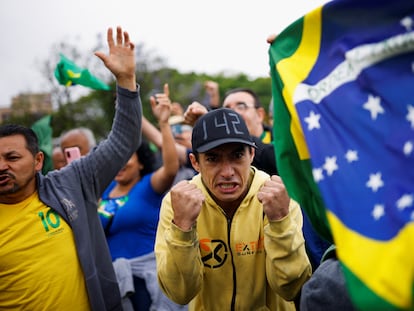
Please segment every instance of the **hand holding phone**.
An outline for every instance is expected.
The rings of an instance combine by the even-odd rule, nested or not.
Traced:
[[[69,147],[64,149],[64,153],[67,163],[68,164],[69,164],[75,160],[80,158],[81,156],[81,155],[79,147]]]

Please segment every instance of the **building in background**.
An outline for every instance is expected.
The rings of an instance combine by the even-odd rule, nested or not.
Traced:
[[[22,116],[26,114],[30,114],[37,118],[42,116],[48,114],[52,113],[52,102],[50,93],[28,93],[24,94],[20,94],[12,98],[12,102],[10,107],[0,108],[0,123],[8,120],[12,116]]]

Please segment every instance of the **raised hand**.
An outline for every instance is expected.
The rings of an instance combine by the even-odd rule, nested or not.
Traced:
[[[208,95],[210,100],[209,104],[211,108],[218,108],[220,105],[219,86],[219,85],[217,82],[209,80],[210,81],[206,81],[204,85],[205,86],[205,90]]]
[[[267,37],[266,42],[270,44],[271,44],[273,43],[277,36],[277,34],[271,34]]]
[[[207,108],[200,103],[195,101],[188,106],[184,114],[185,122],[187,124],[189,124],[193,126],[199,118],[200,117],[208,112]]]
[[[113,73],[117,80],[117,84],[121,87],[126,88],[132,91],[136,91],[135,64],[134,44],[130,40],[129,34],[125,30],[124,33],[119,25],[116,30],[116,41],[114,41],[112,28],[109,28],[107,32],[107,39],[109,50],[109,55],[107,55],[103,52],[99,51],[95,52],[94,54],[101,59],[107,68]]]
[[[168,84],[164,84],[164,93],[158,93],[150,97],[150,101],[153,114],[157,119],[159,124],[160,123],[168,123],[168,120],[171,114],[172,107],[170,98],[169,97],[169,88]]]

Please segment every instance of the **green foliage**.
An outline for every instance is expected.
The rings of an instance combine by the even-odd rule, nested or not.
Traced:
[[[152,116],[151,109],[149,102],[149,98],[154,90],[162,91],[164,83],[168,83],[170,92],[170,97],[172,101],[179,102],[185,108],[194,101],[197,101],[205,104],[208,99],[204,87],[204,83],[210,79],[220,84],[220,97],[223,98],[225,92],[233,88],[242,87],[247,87],[253,89],[258,95],[262,104],[267,110],[271,99],[271,82],[270,77],[265,78],[249,79],[249,77],[243,74],[232,76],[215,75],[197,74],[193,72],[187,73],[180,73],[178,70],[170,68],[165,68],[151,72],[137,72],[138,82],[141,87],[141,96],[144,114],[150,121],[154,121]]]
[[[217,81],[220,86],[220,97],[222,98],[227,90],[238,87],[247,87],[253,89],[258,95],[262,104],[267,110],[271,99],[271,85],[270,78],[258,78],[251,81],[245,74],[240,74],[236,76],[211,75],[191,73],[180,73],[178,70],[170,68],[164,68],[153,71],[149,71],[137,72],[137,82],[140,86],[140,92],[143,108],[143,113],[151,122],[156,123],[152,113],[149,98],[155,90],[162,92],[164,83],[169,83],[170,97],[173,101],[179,102],[185,108],[194,101],[204,103],[207,99],[204,87],[204,83],[209,80]],[[59,105],[52,115],[53,137],[59,137],[61,133],[72,128],[82,126],[90,128],[94,133],[98,142],[106,137],[111,127],[115,111],[115,91],[106,91],[94,90],[88,95],[82,97],[75,101],[69,101]],[[22,116],[12,116],[8,123],[14,122],[30,126],[42,116],[38,115],[25,114]],[[115,90],[115,84],[114,80],[110,86]]]
[[[52,124],[54,136],[57,137],[61,135],[61,133],[75,127],[88,127],[94,132],[95,136],[98,141],[107,136],[111,126],[115,111],[115,91],[95,91],[86,96],[82,97],[78,100],[74,102],[70,102],[63,105],[53,114]]]
[[[1,123],[2,125],[9,124],[19,124],[27,127],[31,127],[35,122],[42,118],[45,114],[34,114],[26,113],[24,114],[19,114],[17,115],[13,114],[8,118]]]
[[[210,79],[220,84],[220,97],[223,98],[226,92],[231,89],[238,88],[249,88],[253,90],[258,96],[263,107],[268,111],[268,107],[271,99],[271,81],[270,77],[262,77],[254,79],[251,79],[247,76],[243,74],[238,74],[240,75],[230,77],[226,76],[217,76]]]

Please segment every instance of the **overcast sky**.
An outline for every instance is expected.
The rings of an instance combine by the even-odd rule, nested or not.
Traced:
[[[327,0],[293,0],[289,1],[269,0],[248,1],[244,0],[212,0],[208,1],[186,0],[75,0],[68,1],[48,0],[14,0],[10,1],[2,0],[0,4],[0,34],[1,38],[0,59],[0,67],[2,72],[0,86],[0,107],[9,107],[12,97],[21,93],[49,91],[39,72],[39,64],[50,56],[52,47],[68,38],[72,44],[77,37],[80,52],[84,46],[86,52],[96,43],[96,35],[100,33],[105,37],[107,28],[119,25],[129,32],[133,43],[144,43],[146,47],[153,49],[167,61],[168,65],[184,72],[193,71],[214,74],[221,72],[241,72],[253,77],[268,76],[268,46],[266,39],[268,35],[279,32],[307,12],[327,2]]]

